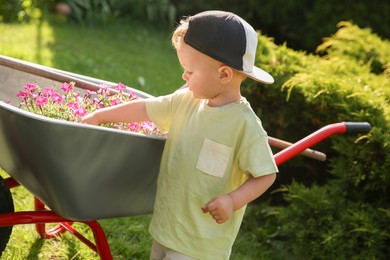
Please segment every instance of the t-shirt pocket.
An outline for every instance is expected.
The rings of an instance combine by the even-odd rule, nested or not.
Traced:
[[[207,174],[218,177],[223,177],[231,154],[232,152],[232,148],[206,138],[204,141],[202,148],[199,155],[196,168]]]

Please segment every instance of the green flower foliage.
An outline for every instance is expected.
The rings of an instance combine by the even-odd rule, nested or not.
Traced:
[[[334,136],[313,148],[325,152],[328,156],[328,161],[319,163],[300,158],[295,158],[280,167],[281,172],[274,188],[277,192],[270,195],[274,213],[263,217],[262,223],[268,223],[269,232],[263,231],[258,239],[268,241],[264,246],[264,250],[273,251],[270,245],[280,245],[274,256],[282,253],[298,259],[385,259],[390,253],[388,246],[390,239],[389,217],[390,193],[390,80],[389,72],[390,43],[367,30],[348,22],[340,22],[338,31],[317,47],[318,55],[295,51],[283,45],[278,46],[270,39],[260,35],[257,65],[270,72],[275,77],[275,84],[268,86],[247,81],[243,91],[262,120],[265,127],[270,135],[293,142],[328,124],[344,121],[359,122],[369,122],[372,126],[372,130],[366,134]],[[275,226],[279,226],[279,231],[275,234]]]

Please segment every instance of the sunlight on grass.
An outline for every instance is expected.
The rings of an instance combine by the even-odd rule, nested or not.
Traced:
[[[21,25],[11,24],[0,24],[0,54],[40,64],[52,67],[53,53],[47,46],[55,41],[52,28],[48,24],[47,22],[37,24],[25,24]]]
[[[26,24],[10,25],[0,24],[0,54],[84,75],[126,84],[154,95],[169,93],[182,85],[181,70],[174,50],[170,43],[170,30],[157,30],[129,24],[115,24],[103,26],[98,28],[44,22],[40,24]],[[69,233],[65,233],[60,237],[53,239],[41,239],[35,229],[35,225],[14,225],[11,237],[1,259],[100,259],[94,252]],[[150,215],[104,220],[99,221],[105,231],[114,259],[148,259],[151,243],[151,238],[148,232]],[[16,211],[27,210],[33,210],[33,196],[23,187],[12,189],[12,193]],[[78,231],[93,241],[92,233],[86,225],[74,224]],[[7,176],[4,172],[0,172],[1,176]]]
[[[16,225],[13,229],[10,239],[5,250],[1,256],[1,259],[86,259],[90,260],[99,259],[96,253],[77,239],[71,234],[67,232],[56,238],[52,239],[41,239],[35,229],[35,225]],[[148,232],[148,227],[150,219],[150,215],[141,216],[127,217],[103,220],[99,221],[106,235],[114,259],[144,259],[148,258],[151,244],[151,237]],[[15,209],[15,211],[24,211],[33,210],[33,195],[27,191],[24,187],[18,187],[11,190]],[[87,225],[79,223],[74,223],[73,227],[91,241],[94,242],[93,234]],[[0,175],[4,178],[9,177],[6,173],[0,169]],[[47,230],[58,223],[46,225]]]
[[[170,42],[171,29],[158,30],[142,25],[120,23],[105,25],[98,27],[79,26],[57,23],[41,22],[43,23],[10,25],[0,24],[0,54],[24,60],[59,69],[114,82],[120,82],[154,95],[167,94],[178,88],[184,83],[181,78],[181,68],[177,60],[176,53]]]
[[[0,24],[0,54],[36,63],[55,68],[114,82],[120,82],[154,95],[160,95],[169,93],[175,90],[184,83],[181,78],[182,70],[177,60],[176,53],[170,43],[170,29],[159,30],[146,25],[126,24],[113,24],[96,27],[87,27],[48,22],[44,22],[40,24],[26,24],[10,25]],[[19,225],[13,227],[12,235],[1,259],[100,259],[94,252],[69,233],[65,233],[60,237],[53,239],[41,239],[35,229],[35,225]],[[106,234],[114,259],[148,259],[152,240],[148,230],[150,215],[98,220]],[[33,196],[23,187],[19,187],[12,190],[13,200],[17,211],[33,210]],[[73,225],[81,233],[93,241],[93,235],[87,226],[77,223]],[[1,176],[7,176],[4,172],[0,171]]]

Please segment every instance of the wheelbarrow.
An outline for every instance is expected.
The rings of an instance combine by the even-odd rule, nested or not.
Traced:
[[[4,179],[0,177],[0,252],[5,248],[14,225],[27,224],[35,224],[38,234],[43,238],[52,238],[68,231],[97,253],[101,259],[113,259],[104,231],[97,220],[147,214],[152,212],[156,188],[156,183],[161,157],[165,142],[165,138],[49,118],[31,113],[4,102],[0,102],[0,166],[10,177]],[[114,83],[69,72],[55,69],[3,56],[0,56],[0,100],[15,100],[18,89],[27,83],[43,81],[47,84],[58,87],[59,82],[76,82],[77,88],[97,90],[102,83],[113,86]],[[335,134],[356,133],[364,133],[370,131],[370,124],[366,122],[339,122],[325,126],[295,143],[291,143],[270,137],[269,141],[271,145],[283,149],[274,155],[277,164],[279,165],[300,154],[320,160],[325,160],[326,155],[309,148]],[[34,210],[14,212],[13,199],[9,190],[20,185],[24,186],[34,197]],[[90,241],[71,225],[75,222],[83,223],[91,228],[95,241]],[[149,98],[152,96],[139,90],[132,89],[140,98]],[[48,223],[58,223],[52,228],[45,228]],[[14,82],[15,76],[18,80]]]

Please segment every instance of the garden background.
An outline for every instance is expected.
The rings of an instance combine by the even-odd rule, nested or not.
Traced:
[[[244,2],[237,0],[214,1],[122,0],[66,0],[72,8],[71,14],[59,14],[55,0],[0,0],[0,54],[84,75],[126,84],[154,95],[167,94],[182,85],[181,70],[169,41],[172,28],[182,15],[190,15],[206,9],[222,9],[235,12],[250,22],[259,32],[259,45],[256,63],[274,76],[275,82],[271,87],[247,80],[243,87],[243,93],[249,100],[270,135],[293,142],[327,124],[342,121],[369,121],[373,128],[369,135],[335,136],[315,147],[329,156],[327,162],[318,162],[302,157],[295,158],[280,167],[280,173],[274,186],[262,197],[250,205],[233,250],[232,259],[385,259],[389,255],[390,189],[390,113],[390,62],[389,23],[390,3],[376,0],[369,1],[249,0]],[[43,259],[54,258],[77,259],[97,259],[93,252],[68,235],[52,240],[40,240],[32,226],[16,226],[1,259]],[[132,217],[100,221],[106,233],[115,259],[148,259],[150,239],[147,229],[150,216]],[[21,187],[12,192],[17,209],[32,208],[31,196]]]

